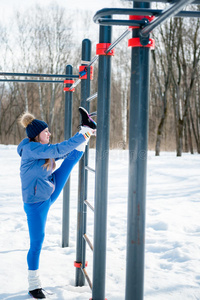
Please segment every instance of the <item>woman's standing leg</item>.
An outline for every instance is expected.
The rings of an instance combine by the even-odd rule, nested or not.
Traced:
[[[27,219],[29,231],[30,241],[30,248],[27,256],[28,268],[30,270],[37,270],[39,267],[39,259],[42,246],[44,240],[45,232],[45,227],[50,204],[49,200],[46,201],[30,204],[25,203],[24,206],[25,211],[27,215]]]
[[[50,200],[31,204],[24,203],[24,209],[27,215],[27,219],[30,239],[30,248],[27,255],[28,271],[29,291],[33,291],[33,290],[41,288],[41,284],[38,271],[39,267],[39,262],[41,250],[45,235],[45,227],[48,213],[50,205]]]

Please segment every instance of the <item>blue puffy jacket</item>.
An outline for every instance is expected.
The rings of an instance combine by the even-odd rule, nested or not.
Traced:
[[[55,160],[64,158],[69,153],[85,141],[84,135],[78,133],[68,140],[62,142],[57,144],[42,144],[38,142],[30,142],[28,138],[24,138],[18,146],[17,151],[21,157],[21,161],[20,174],[22,186],[22,195],[24,203],[34,203],[42,201],[45,201],[49,199],[54,190],[54,177],[52,173],[52,168],[48,171],[43,166],[45,162],[45,159],[55,159]]]

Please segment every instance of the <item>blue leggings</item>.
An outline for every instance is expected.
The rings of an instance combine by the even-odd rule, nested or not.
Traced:
[[[39,267],[39,262],[40,254],[45,235],[45,228],[48,212],[50,207],[56,200],[60,194],[65,184],[66,183],[73,168],[80,159],[84,153],[76,150],[73,150],[67,157],[63,162],[59,168],[54,172],[55,178],[55,189],[49,200],[44,201],[30,204],[28,203],[24,203],[24,209],[27,215],[27,219],[29,231],[30,241],[30,248],[28,252],[27,258],[28,268],[30,270],[37,270]]]

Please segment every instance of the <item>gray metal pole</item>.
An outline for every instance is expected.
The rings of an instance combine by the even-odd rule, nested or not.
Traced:
[[[83,237],[86,232],[87,205],[83,201],[87,199],[87,189],[88,173],[85,169],[85,167],[88,163],[89,147],[87,146],[84,154],[79,163],[79,175],[78,198],[78,204],[77,211],[78,209],[77,224],[77,234],[76,257],[76,262],[82,263],[82,268],[85,268],[85,259],[86,245],[85,240]],[[86,100],[90,95],[90,67],[87,71],[88,74],[87,79],[81,79],[81,106],[85,108],[89,111],[90,103]],[[91,43],[89,39],[84,39],[82,43],[82,61],[89,62],[91,58]],[[80,268],[76,268],[75,283],[76,286],[83,286],[85,283],[85,276]],[[86,64],[81,64],[84,65]]]
[[[128,209],[127,232],[127,250],[126,273],[126,289],[125,300],[143,300],[144,280],[144,262],[145,240],[145,216],[146,194],[146,172],[148,143],[148,124],[149,90],[149,48],[145,47],[136,47],[132,48],[131,61],[131,84],[129,124],[129,171],[128,194]],[[148,7],[143,3],[139,3],[135,2],[133,7]],[[133,37],[138,37],[139,31],[138,29],[133,29]]]
[[[106,261],[106,242],[107,220],[107,205],[108,183],[108,174],[109,152],[109,139],[110,105],[110,96],[111,74],[111,56],[99,55],[98,87],[97,120],[96,154],[96,165],[95,188],[95,201],[94,224],[94,241],[93,264],[93,281],[92,300],[105,300],[105,283]],[[112,27],[106,26],[100,26],[100,32],[99,43],[111,43],[111,37]]]
[[[162,12],[156,19],[151,22],[141,30],[140,35],[140,36],[144,37],[149,35],[152,30],[165,21],[169,18],[175,15],[179,12],[180,12],[182,8],[189,4],[193,2],[195,0],[179,0],[181,1],[174,2],[174,4],[168,7],[164,10]]]
[[[44,74],[36,73],[38,74],[34,73],[12,73],[4,72],[0,72],[0,76],[14,76],[31,77],[53,77],[60,78],[58,77],[63,78],[79,78],[79,75],[73,75],[69,73],[70,74],[66,73],[65,75],[63,74]]]
[[[19,82],[23,83],[21,82],[26,83],[26,82],[30,83],[63,83],[63,81],[59,80],[31,80],[23,79],[25,80],[15,79],[0,79],[0,82]]]
[[[62,233],[62,247],[68,247],[69,245],[69,232],[70,212],[70,176],[63,190],[63,212]],[[64,136],[65,140],[68,140],[72,135],[72,111],[73,97],[73,93],[71,92],[65,92],[65,110],[64,131]],[[71,65],[67,65],[66,68],[66,74],[71,74],[73,73],[73,69]]]

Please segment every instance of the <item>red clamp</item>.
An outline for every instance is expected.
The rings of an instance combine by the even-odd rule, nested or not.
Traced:
[[[106,51],[109,47],[111,44],[112,43],[100,43],[96,45],[96,55],[105,55],[114,56],[114,49],[110,50],[107,54]]]
[[[140,41],[140,38],[138,37],[134,38],[132,38],[128,40],[128,46],[131,47],[146,47],[150,48],[155,49],[155,40],[153,39],[149,39],[149,43],[146,45],[142,45]]]
[[[139,20],[140,21],[145,18],[146,19],[150,22],[156,17],[154,16],[147,16],[133,15],[134,16],[130,15],[129,18],[129,20],[137,20],[138,21]],[[129,26],[129,28],[135,29],[136,28],[140,28],[140,26],[136,26],[132,25],[134,26]]]
[[[83,267],[82,266],[82,264],[83,263],[79,262],[74,261],[74,267],[79,268]],[[86,268],[88,266],[88,262],[86,260],[85,265]]]
[[[64,80],[64,84],[72,84],[76,81],[73,80]]]
[[[87,66],[83,65],[84,66],[79,66],[79,79],[87,79]],[[90,80],[93,80],[93,66],[90,66]]]
[[[65,91],[74,92],[75,90],[75,88],[70,89],[70,87],[64,87],[63,90]],[[72,84],[76,81],[73,80],[64,80],[64,84]]]

